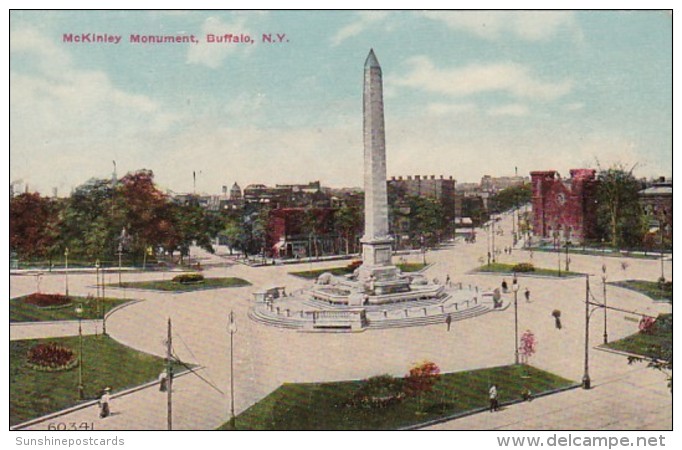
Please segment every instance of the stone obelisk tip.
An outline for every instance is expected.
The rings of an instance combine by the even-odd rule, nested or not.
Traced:
[[[370,51],[365,62],[365,68],[380,68],[380,65],[377,59],[373,50],[374,49],[370,49]]]

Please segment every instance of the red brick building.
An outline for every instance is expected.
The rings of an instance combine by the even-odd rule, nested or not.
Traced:
[[[596,184],[596,171],[592,169],[571,169],[570,174],[570,179],[562,179],[555,170],[531,172],[533,219],[533,232],[536,237],[569,241],[575,244],[594,237],[596,222],[595,204]]]

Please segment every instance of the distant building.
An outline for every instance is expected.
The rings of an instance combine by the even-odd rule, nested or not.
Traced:
[[[230,191],[229,199],[233,201],[241,201],[242,199],[242,191],[239,185],[238,185],[236,181],[231,188]]]
[[[516,176],[511,176],[493,177],[489,175],[484,175],[481,179],[480,188],[481,192],[494,193],[510,187],[526,184],[529,180],[528,177]]]
[[[662,233],[662,236],[665,241],[672,241],[673,225],[673,215],[672,180],[668,180],[661,178],[645,189],[639,192],[639,200],[648,222],[649,232],[654,233]]]
[[[596,185],[596,171],[592,169],[571,169],[570,174],[570,179],[563,180],[555,170],[531,172],[532,187],[533,233],[538,237],[562,241],[580,242],[594,237],[596,225],[595,205]]]
[[[414,177],[410,176],[404,177],[403,176],[393,177],[387,182],[388,186],[389,198],[394,198],[397,203],[395,206],[399,208],[406,207],[404,200],[409,197],[416,196],[431,198],[439,202],[443,209],[445,220],[448,225],[448,229],[443,231],[447,234],[451,234],[454,230],[454,222],[456,215],[456,182],[451,175],[447,179],[441,174],[438,178],[434,175],[426,176],[415,175]],[[403,216],[396,225],[395,233],[402,233],[409,228],[409,221]]]

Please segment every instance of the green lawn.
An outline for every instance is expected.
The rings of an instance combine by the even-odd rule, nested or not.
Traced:
[[[359,406],[347,406],[348,401],[362,384],[362,380],[330,383],[285,384],[245,411],[236,418],[236,429],[243,430],[393,430],[450,415],[487,407],[489,403],[488,390],[492,383],[497,383],[500,403],[520,399],[524,388],[530,389],[535,395],[550,390],[573,385],[570,381],[532,367],[519,365],[499,367],[472,371],[443,374],[432,391],[418,399],[413,397],[383,408],[371,408]],[[232,429],[228,421],[218,429],[224,430]]]
[[[599,256],[616,257],[622,257],[642,259],[660,259],[660,252],[649,251],[647,254],[641,253],[644,250],[640,250],[635,253],[627,250],[611,249],[607,249],[605,252],[602,248],[592,247],[587,247],[583,250],[582,247],[573,247],[568,250],[570,254]],[[532,250],[541,252],[556,253],[556,249],[545,247],[532,247]],[[566,254],[565,248],[562,248],[561,253]],[[666,250],[664,251],[668,252],[671,250]]]
[[[289,272],[290,275],[292,275],[307,279],[317,279],[321,274],[329,272],[330,273],[337,276],[342,276],[353,272],[354,271],[344,265],[343,267],[336,267],[323,269],[309,270],[305,271]],[[427,265],[420,263],[401,263],[395,265],[403,272],[416,272],[421,270],[427,266]]]
[[[70,297],[73,303],[56,309],[43,308],[23,302],[24,297],[19,297],[14,299],[10,299],[10,323],[23,322],[52,321],[65,320],[77,320],[78,316],[75,312],[76,305],[81,304],[83,309],[82,318],[86,320],[93,319],[101,319],[105,313],[119,305],[131,301],[115,298],[105,298],[98,302],[94,298],[78,297]]]
[[[81,402],[78,397],[78,367],[61,372],[43,372],[34,370],[28,367],[25,361],[28,350],[36,344],[43,342],[55,342],[65,345],[78,352],[78,337],[37,340],[10,341],[10,367],[9,371],[10,389],[10,426],[53,412],[76,405]],[[83,382],[86,400],[98,398],[101,389],[110,386],[113,393],[157,379],[164,367],[164,360],[160,358],[133,350],[118,343],[108,336],[83,336]],[[115,411],[115,400],[111,408]]]
[[[200,282],[194,283],[180,283],[169,280],[159,280],[132,282],[124,282],[120,285],[116,283],[109,284],[108,286],[141,289],[180,292],[188,292],[200,290],[214,289],[247,286],[252,284],[244,279],[233,277],[227,277],[225,278],[207,278]]]
[[[584,274],[575,272],[562,270],[559,272],[558,270],[554,269],[541,268],[535,267],[535,270],[531,272],[517,272],[518,275],[528,274],[552,277],[575,276],[580,276]],[[479,272],[502,273],[513,273],[514,264],[492,263],[489,265],[485,265],[478,267],[475,271]]]
[[[672,285],[667,286],[662,289],[657,282],[637,280],[627,280],[608,283],[609,284],[633,290],[644,294],[655,300],[664,300],[672,302],[673,299],[672,294]]]
[[[660,355],[661,349],[672,349],[672,314],[661,314],[658,317],[651,333],[646,334],[639,332],[619,340],[606,344],[606,347],[643,356]]]

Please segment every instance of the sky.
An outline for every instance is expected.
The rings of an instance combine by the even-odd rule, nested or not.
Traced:
[[[566,176],[571,168],[636,164],[635,174],[641,177],[672,176],[672,18],[668,13],[655,11],[231,11],[11,11],[10,16],[10,179],[49,196],[56,187],[61,196],[93,177],[109,179],[116,163],[118,176],[140,169],[152,169],[159,187],[177,192],[198,192],[219,194],[223,185],[260,183],[268,185],[320,181],[326,186],[349,187],[362,185],[362,88],[364,60],[372,47],[383,69],[388,175],[451,175],[460,182],[477,182],[484,175],[502,176],[554,169]],[[195,36],[199,43],[146,44],[130,42],[130,35]],[[64,35],[88,33],[122,37],[119,43],[65,42]],[[207,43],[207,35],[248,35],[254,43]],[[262,34],[271,34],[274,43],[263,42]]]

